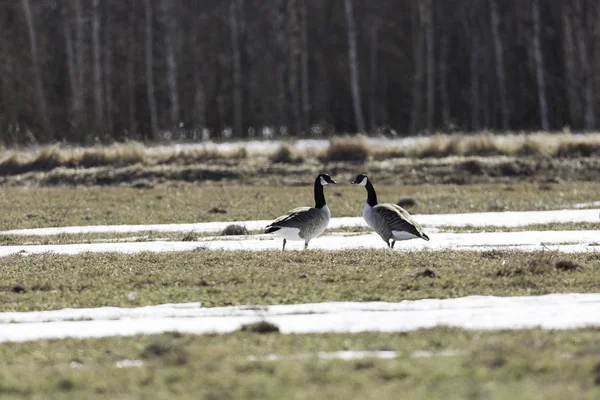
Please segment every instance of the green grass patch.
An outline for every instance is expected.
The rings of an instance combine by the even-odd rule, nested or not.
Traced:
[[[356,334],[303,335],[259,334],[246,331],[228,335],[191,336],[178,334],[82,340],[65,340],[0,344],[0,396],[12,398],[132,398],[257,399],[349,399],[397,399],[400,393],[404,399],[513,399],[517,400],[548,399],[596,399],[600,396],[599,329],[587,329],[560,331],[526,330],[518,331],[484,332],[438,328],[401,334],[366,333]],[[400,352],[400,357],[391,360],[367,359],[346,361],[317,359],[316,353],[346,350],[391,350]],[[286,356],[308,355],[307,358],[260,362],[260,358],[271,354]],[[139,367],[121,368],[124,360],[135,360]],[[432,357],[415,357],[415,352],[431,353]]]
[[[0,258],[0,311],[50,310],[71,307],[121,306],[127,307],[176,302],[199,301],[206,306],[261,304],[286,304],[333,301],[399,301],[408,299],[460,297],[470,295],[496,295],[500,296],[533,295],[561,292],[596,292],[600,278],[600,257],[595,253],[568,255],[550,251],[529,253],[495,250],[480,252],[464,251],[409,252],[384,250],[316,251],[297,251],[233,252],[201,250],[195,251],[163,254],[147,253],[128,255],[113,253],[90,253],[78,255],[17,255]],[[575,268],[568,268],[566,261],[576,264]]]
[[[4,229],[17,229],[60,226],[181,223],[221,221],[264,220],[273,219],[296,206],[314,204],[311,182],[307,182],[301,186],[269,186],[267,191],[263,186],[228,184],[172,184],[140,189],[128,187],[97,187],[5,188],[0,193],[0,208],[4,211],[0,217],[0,225]],[[417,204],[409,209],[412,214],[454,213],[494,211],[545,210],[568,208],[571,204],[596,201],[600,192],[600,183],[530,184],[488,184],[463,186],[453,185],[388,185],[374,180],[380,202],[396,202],[403,197],[410,196]],[[326,188],[326,197],[333,217],[360,216],[367,196],[363,188],[343,184],[351,177],[332,174],[341,184]]]

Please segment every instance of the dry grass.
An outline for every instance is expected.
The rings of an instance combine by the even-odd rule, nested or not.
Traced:
[[[148,165],[178,164],[183,165],[194,164],[211,160],[238,160],[247,158],[247,151],[243,148],[234,151],[226,152],[203,147],[187,149],[164,153],[156,152],[152,148],[137,142],[127,142],[104,146],[82,147],[72,147],[59,144],[43,147],[29,151],[5,150],[0,163],[0,174],[19,174],[34,171],[50,171],[59,167],[70,168],[88,168],[109,166],[114,167],[123,167],[132,166],[137,164]]]
[[[358,136],[340,136],[331,138],[329,146],[325,153],[319,158],[323,162],[363,162],[367,160],[370,154],[369,147],[365,136],[360,135]]]
[[[496,156],[525,156],[570,158],[600,156],[600,134],[589,134],[583,135],[539,133],[526,135],[524,134],[494,135],[490,133],[482,133],[474,135],[445,135],[439,134],[404,147],[382,148],[375,149],[373,155],[375,159],[380,160],[397,157],[422,158],[439,158],[455,156],[479,156],[483,157]]]
[[[279,147],[269,158],[272,163],[294,164],[298,164],[304,162],[304,157],[297,152],[293,147],[286,143],[282,143]]]

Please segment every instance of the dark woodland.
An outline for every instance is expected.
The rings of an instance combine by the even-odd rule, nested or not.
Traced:
[[[191,140],[289,135],[296,137],[332,134],[339,131],[406,135],[437,132],[470,131],[596,130],[600,101],[600,1],[589,0],[129,0],[0,0],[0,141],[6,145],[62,141],[85,144],[121,140]]]

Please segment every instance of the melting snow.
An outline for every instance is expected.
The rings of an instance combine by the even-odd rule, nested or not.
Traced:
[[[459,214],[430,214],[414,215],[414,218],[426,228],[435,228],[443,226],[457,227],[470,226],[482,226],[513,227],[539,224],[590,222],[600,222],[600,209],[579,209],[577,210],[529,211],[511,212],[490,212]],[[152,231],[157,232],[219,232],[231,224],[239,224],[244,226],[249,230],[261,230],[273,220],[255,220],[257,221],[217,222],[178,224],[128,225],[78,226],[8,230],[0,232],[0,234],[11,235],[48,235],[71,234],[100,233],[128,233]],[[332,218],[327,229],[335,229],[343,227],[367,227],[362,217],[344,217],[340,218]]]
[[[427,299],[394,303],[375,302],[357,303],[352,302],[257,306],[245,306],[202,308],[199,303],[170,304],[137,308],[122,308],[68,309],[52,311],[0,313],[0,342],[19,342],[45,339],[105,337],[110,336],[130,336],[142,334],[156,334],[175,331],[189,334],[229,333],[239,329],[245,324],[267,321],[279,327],[281,333],[287,334],[330,333],[352,333],[373,331],[386,332],[401,332],[440,326],[448,326],[478,330],[540,328],[549,329],[570,329],[594,326],[600,326],[600,294],[585,294],[554,294],[542,296],[518,297],[473,296],[451,299]]]
[[[398,242],[394,251],[413,250],[470,250],[513,249],[525,251],[552,250],[573,253],[600,251],[600,231],[525,231],[521,232],[446,233],[430,234],[431,241],[415,240]],[[274,235],[256,235],[254,236],[219,237],[205,238],[204,240],[179,242],[173,241],[132,242],[120,243],[111,242],[105,243],[72,244],[58,245],[28,245],[0,246],[0,257],[16,254],[37,254],[44,253],[67,254],[78,254],[86,252],[115,252],[131,254],[142,252],[169,252],[203,250],[245,250],[250,251],[281,250],[282,240]],[[374,233],[344,236],[336,235],[325,235],[312,240],[309,245],[309,249],[331,250],[339,250],[359,248],[386,248],[386,244]],[[299,250],[304,248],[303,242],[289,242],[288,250]]]

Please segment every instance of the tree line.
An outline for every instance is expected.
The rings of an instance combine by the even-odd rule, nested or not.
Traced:
[[[377,0],[0,0],[0,139],[6,144],[63,140],[78,143],[118,140],[202,139],[208,132],[213,138],[267,135],[299,136],[335,132],[376,132],[408,134],[458,130],[558,130],[568,126],[577,131],[598,129],[597,113],[600,103],[600,2],[592,0]]]

